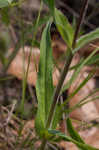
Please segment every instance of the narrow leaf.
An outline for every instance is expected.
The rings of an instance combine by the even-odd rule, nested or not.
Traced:
[[[57,125],[61,119],[62,113],[63,113],[60,108],[61,107],[57,105],[55,111],[54,118],[52,124],[52,129],[54,129],[58,126]]]
[[[82,150],[99,150],[98,148],[95,148],[87,144],[85,144],[75,140],[72,138],[60,132],[61,131],[53,130],[49,129],[48,132],[53,135],[61,137],[61,139],[66,141],[74,143],[76,146]]]
[[[98,50],[99,52],[99,48],[96,48],[86,59],[81,62],[81,64],[79,64],[78,68],[75,70],[71,78],[63,88],[62,92],[63,91],[66,90],[70,87],[73,82],[74,81],[75,81],[77,77],[81,70],[84,66],[85,65],[88,63],[97,52]]]
[[[87,99],[95,94],[99,91],[98,87],[97,89],[94,90],[89,94],[82,99],[76,104],[71,108],[70,108],[68,112],[70,113],[74,110],[82,106],[83,102],[84,104],[86,100],[87,102]]]
[[[91,32],[80,37],[77,41],[76,48],[75,47],[74,52],[77,52],[78,50],[86,45],[91,42],[97,39],[99,39],[99,28],[97,28],[97,29]]]
[[[52,101],[51,103],[53,93],[53,89],[52,72],[53,68],[52,55],[51,40],[50,35],[50,24],[49,22],[46,26],[46,28],[44,29],[40,45],[40,57],[39,68],[37,82],[36,86],[36,90],[38,101],[38,110],[36,120],[36,128],[38,131],[38,133],[42,132],[42,131],[45,127],[46,122],[49,112],[50,108]]]
[[[97,97],[94,97],[90,99],[78,104],[78,107],[80,107],[92,101],[99,100],[99,96],[95,96]]]
[[[74,34],[73,28],[72,27],[68,21],[68,20],[59,10],[55,9],[55,15],[54,13],[55,23],[56,25],[58,30],[60,33],[62,37],[66,43],[70,48],[72,47],[72,43]]]
[[[91,72],[80,84],[70,95],[64,103],[63,105],[64,105],[66,101],[66,103],[69,102],[69,100],[70,100],[83,88],[89,80],[93,77],[94,73],[95,72]]]
[[[74,128],[70,119],[71,118],[67,118],[66,122],[67,124],[67,129],[71,137],[75,140],[82,143],[85,143],[78,133]]]
[[[95,55],[87,62],[87,65],[96,64],[98,64],[99,66],[99,54]]]

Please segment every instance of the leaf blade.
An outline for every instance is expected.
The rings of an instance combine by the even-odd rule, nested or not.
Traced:
[[[56,26],[57,26],[57,28],[60,33],[62,37],[66,43],[70,48],[72,47],[72,43],[74,34],[74,31],[72,27],[68,21],[68,20],[59,10],[55,9],[54,17]]]
[[[89,43],[97,39],[99,39],[99,28],[98,28],[93,31],[89,33],[82,36],[77,40],[76,47],[73,52],[75,53],[76,52],[82,48]]]
[[[50,32],[49,34],[50,30],[50,23],[48,23],[45,28],[43,32],[43,33],[40,46],[40,59],[39,66],[38,77],[36,87],[37,96],[38,100],[38,110],[36,120],[36,127],[38,128],[38,132],[39,132],[45,129],[45,125],[50,109],[53,92],[54,87],[53,89],[52,72],[53,68],[52,53],[51,43]]]
[[[82,150],[99,150],[99,149],[91,146],[90,145],[79,142],[64,134],[57,130],[53,130],[49,129],[48,131],[50,134],[55,135],[61,137],[62,140],[66,140],[65,141],[74,143],[76,146]]]
[[[77,77],[81,70],[92,58],[99,50],[99,48],[96,48],[87,58],[82,61],[74,72],[72,76],[65,86],[64,86],[62,91],[67,90],[71,85],[74,81],[74,79],[75,81]]]
[[[70,119],[71,118],[67,118],[66,122],[67,124],[67,129],[71,137],[75,140],[80,142],[84,144],[85,142],[83,140],[74,128]]]

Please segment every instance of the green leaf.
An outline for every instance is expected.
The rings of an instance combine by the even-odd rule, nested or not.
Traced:
[[[45,24],[50,20],[51,16],[50,15],[46,14],[44,17],[40,18],[38,25],[39,27],[43,27],[41,26]],[[36,24],[37,23],[34,23],[34,27]],[[33,26],[32,27],[33,29]]]
[[[70,95],[63,104],[64,105],[68,104],[66,103],[68,102],[82,89],[86,84],[94,75],[95,71],[93,72],[92,72],[89,74],[88,75],[80,84]]]
[[[62,37],[66,43],[70,48],[72,47],[72,43],[74,34],[74,31],[72,27],[68,21],[68,20],[59,10],[55,9],[54,17],[55,19],[55,23],[57,27],[57,28],[60,33]]]
[[[7,6],[13,1],[11,0],[0,0],[0,8],[2,8]]]
[[[97,39],[99,39],[99,28],[98,28],[93,31],[89,33],[82,36],[77,40],[76,47],[73,52],[75,53],[76,52],[80,49],[82,48],[89,43]]]
[[[9,25],[10,21],[9,15],[9,11],[8,7],[4,7],[6,8],[2,8],[1,11],[1,15],[2,19],[1,17],[3,23],[7,25]]]
[[[47,3],[47,5],[50,9],[52,12],[53,14],[54,12],[55,4],[54,0],[43,0],[46,5]]]
[[[82,143],[85,143],[78,133],[74,128],[70,119],[71,118],[67,118],[66,122],[67,124],[67,129],[71,137],[75,140]]]
[[[66,134],[59,132],[61,131],[56,130],[48,129],[48,132],[53,135],[56,136],[62,137],[61,138],[61,140],[65,138],[65,140],[70,142],[70,137],[65,135]]]
[[[82,150],[99,150],[98,148],[95,148],[87,144],[85,144],[75,140],[72,138],[60,132],[61,131],[53,130],[49,129],[48,132],[53,135],[61,137],[61,139],[66,141],[74,143],[76,146]]]
[[[99,98],[99,96],[95,96],[97,97],[94,97],[83,102],[79,103],[77,103],[77,108],[81,107],[86,104],[92,101],[98,100]]]
[[[99,66],[99,54],[95,55],[87,62],[87,65],[98,64]]]
[[[55,111],[54,118],[52,122],[52,129],[54,129],[58,126],[57,125],[61,119],[62,113],[61,108],[60,110],[60,106],[57,105]]]
[[[95,95],[93,94],[96,94],[99,90],[97,87],[96,89],[95,89],[89,94],[82,99],[76,104],[71,108],[70,108],[68,112],[70,113],[74,110],[80,107],[87,102],[89,102],[93,100],[96,100],[96,96],[95,99],[93,97],[91,100],[85,101],[90,97]]]
[[[38,101],[38,110],[36,120],[36,126],[37,132],[38,134],[42,134],[42,130],[43,132],[44,130],[48,116],[50,109],[50,107],[52,102],[52,98],[54,87],[53,89],[52,72],[53,68],[52,53],[51,43],[50,32],[50,24],[49,22],[46,26],[46,27],[43,32],[41,41],[40,46],[40,57],[39,68],[37,82],[36,86],[36,90]]]
[[[95,54],[96,53],[99,51],[99,48],[96,48],[86,59],[81,62],[81,64],[79,64],[78,68],[75,70],[71,78],[70,79],[63,88],[64,89],[62,91],[66,90],[70,87],[73,82],[74,81],[75,81],[77,77],[81,70],[84,66],[85,65],[90,61]]]

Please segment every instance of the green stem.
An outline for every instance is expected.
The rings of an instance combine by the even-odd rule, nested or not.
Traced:
[[[21,106],[22,110],[24,110],[24,103],[25,99],[26,87],[27,80],[29,69],[29,67],[31,59],[32,52],[32,48],[34,46],[34,42],[36,37],[38,26],[40,18],[40,16],[43,4],[43,1],[41,0],[40,9],[38,13],[38,16],[36,22],[33,36],[32,43],[32,47],[31,46],[30,51],[28,59],[28,64],[26,72],[24,76],[23,87],[23,92],[22,97]],[[34,59],[35,59],[35,58],[34,57]],[[23,112],[24,111],[22,111],[22,112]]]
[[[62,86],[63,86],[64,79],[66,78],[69,68],[70,65],[73,57],[72,53],[70,53],[67,60],[65,64],[61,75],[60,78],[59,82],[55,90],[53,98],[53,103],[52,103],[49,115],[47,122],[46,127],[47,128],[51,127],[51,123],[53,118],[53,116],[57,102],[59,98]]]
[[[83,6],[82,6],[80,14],[77,25],[75,33],[74,38],[72,45],[73,50],[74,49],[76,45],[76,41],[78,36],[78,34],[80,30],[80,28],[82,24],[84,21],[84,17],[85,17],[88,6],[88,4],[89,0],[84,0]]]

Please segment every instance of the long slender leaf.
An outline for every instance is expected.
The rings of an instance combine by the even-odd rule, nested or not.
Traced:
[[[73,74],[71,78],[66,84],[63,88],[62,91],[66,90],[70,87],[73,82],[77,77],[84,65],[85,65],[90,61],[97,51],[99,51],[99,48],[97,48],[84,60],[83,61],[78,67]]]
[[[80,84],[77,88],[77,89],[74,90],[73,93],[70,94],[70,95],[64,103],[63,105],[65,105],[65,103],[69,102],[69,100],[75,96],[80,90],[80,89],[84,87],[89,80],[93,77],[94,73],[95,72],[93,72],[89,74]]]
[[[71,118],[67,118],[66,122],[67,124],[67,129],[70,135],[73,139],[82,143],[85,143],[78,133],[74,128],[70,119]]]
[[[97,28],[97,29],[87,34],[80,37],[77,41],[76,47],[73,52],[75,53],[76,52],[81,48],[85,46],[87,44],[97,39],[99,39],[99,28]]]
[[[60,132],[61,131],[53,130],[49,129],[48,132],[53,135],[61,137],[61,139],[65,140],[66,141],[74,143],[76,146],[82,150],[99,150],[98,148],[95,148],[87,144],[85,144],[75,140],[72,138]]]
[[[99,54],[97,54],[91,58],[87,63],[87,65],[95,64],[99,65]]]
[[[78,107],[80,107],[92,101],[98,100],[99,98],[99,96],[95,96],[97,97],[94,97],[88,100],[78,104]]]
[[[60,109],[60,106],[57,105],[55,111],[54,118],[52,122],[52,129],[56,129],[57,125],[61,119],[61,117],[63,113]]]
[[[53,93],[52,72],[53,67],[52,56],[51,40],[50,37],[50,24],[49,22],[46,26],[46,28],[44,29],[41,41],[40,48],[40,61],[39,66],[38,77],[36,87],[37,96],[38,100],[38,110],[36,120],[36,128],[38,133],[42,132],[45,127],[46,122],[49,112],[50,108],[52,101],[51,103]]]
[[[66,43],[70,48],[72,47],[72,43],[73,39],[74,31],[72,27],[68,21],[68,20],[59,10],[55,9],[55,15],[54,13],[55,23],[56,25],[58,30],[60,33],[62,37]]]
[[[93,57],[89,59],[91,60],[87,61],[88,62],[84,65],[91,65],[96,64],[94,65],[99,66],[99,54],[95,54],[97,55],[91,56]],[[83,57],[78,64],[71,67],[69,70],[77,69],[80,65],[84,59]]]
[[[94,95],[95,94],[99,91],[99,88],[98,88],[94,90],[89,94],[82,99],[76,104],[71,108],[69,109],[68,113],[70,113],[74,110],[82,106],[79,104],[81,104],[86,101],[89,97]]]
[[[74,93],[69,94],[71,95],[65,100],[67,101],[63,101],[65,102],[60,106],[60,111],[65,105],[66,107],[66,105],[77,93],[81,88],[85,86],[87,82],[91,79],[94,74],[94,72],[90,73],[85,79],[86,80],[83,80],[80,84],[73,92]],[[75,107],[64,110],[65,113],[69,113],[75,109],[78,105],[76,106]],[[62,113],[61,112],[61,114],[62,114]]]
[[[75,65],[73,65],[73,66],[69,68],[69,70],[73,70],[77,69],[84,60],[84,58],[81,58],[79,63]]]

